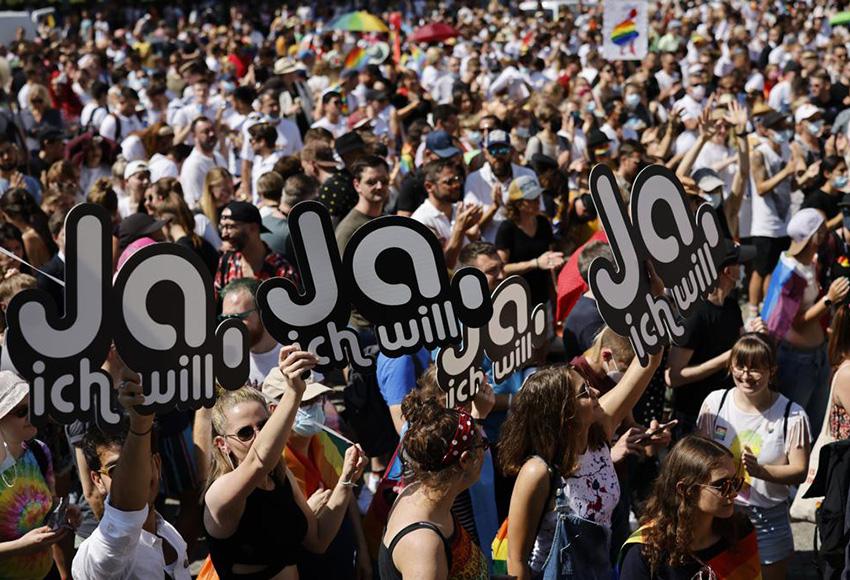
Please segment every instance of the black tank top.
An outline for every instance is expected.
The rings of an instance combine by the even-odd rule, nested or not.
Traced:
[[[307,518],[295,500],[292,487],[287,476],[282,483],[273,478],[276,487],[272,490],[255,489],[247,498],[244,511],[236,531],[232,536],[224,539],[213,538],[207,530],[207,541],[212,562],[221,580],[266,580],[273,577],[286,567],[298,563],[298,555],[307,532]],[[232,569],[235,564],[267,566],[263,571],[247,574],[232,573]]]

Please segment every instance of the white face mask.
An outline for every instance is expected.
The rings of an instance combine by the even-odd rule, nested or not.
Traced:
[[[622,378],[624,376],[624,372],[620,370],[615,360],[610,361],[603,361],[605,366],[607,370],[607,375],[615,384],[619,382]]]
[[[693,99],[699,102],[703,100],[705,96],[706,90],[704,85],[696,85],[691,88],[691,95]]]
[[[325,415],[322,400],[311,405],[298,408],[293,428],[293,432],[303,437],[309,437],[317,434],[322,430],[321,427],[325,422]]]

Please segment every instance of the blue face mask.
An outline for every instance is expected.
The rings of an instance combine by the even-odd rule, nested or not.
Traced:
[[[479,146],[481,142],[482,137],[480,131],[467,131],[466,136],[467,141],[471,144],[475,146]]]
[[[325,419],[325,415],[323,407],[323,403],[320,401],[305,407],[299,407],[295,419],[293,430],[297,435],[304,437],[309,437],[317,434],[322,430],[320,425],[324,425]]]
[[[516,135],[521,138],[528,138],[530,134],[530,131],[528,127],[521,126],[516,128]]]
[[[634,109],[638,107],[641,101],[639,94],[635,93],[631,93],[625,96],[625,102],[626,106],[630,109]]]
[[[848,181],[850,181],[846,175],[841,175],[832,179],[832,185],[837,189],[844,189],[848,185]]]
[[[781,130],[779,131],[774,131],[775,140],[779,143],[786,143],[790,142],[793,137],[793,133],[789,130]]]

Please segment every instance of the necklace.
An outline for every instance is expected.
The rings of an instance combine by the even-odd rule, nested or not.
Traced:
[[[0,473],[0,477],[7,488],[11,488],[15,485],[17,478],[18,474],[17,469],[17,462],[13,466],[14,471],[14,475],[11,483],[7,480],[5,472]]]

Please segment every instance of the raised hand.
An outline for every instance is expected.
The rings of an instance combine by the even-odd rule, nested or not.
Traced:
[[[293,344],[281,347],[279,357],[279,368],[283,376],[285,384],[301,396],[306,388],[305,379],[305,375],[309,377],[309,373],[318,363],[318,359],[315,354],[301,350],[299,344]]]

